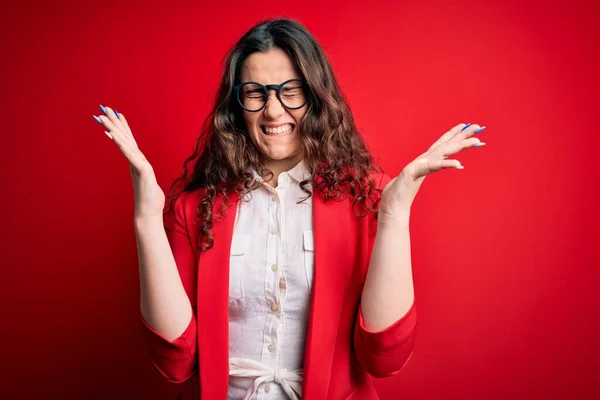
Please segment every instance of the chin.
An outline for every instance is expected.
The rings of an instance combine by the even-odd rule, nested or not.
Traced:
[[[299,152],[294,150],[295,151],[271,151],[261,152],[263,156],[264,157],[268,160],[275,161],[281,161],[290,160],[294,159],[299,158],[300,155]]]
[[[280,161],[293,158],[298,158],[302,152],[302,148],[301,144],[296,139],[291,141],[282,141],[282,143],[272,143],[261,141],[258,143],[254,143],[259,150],[260,154],[268,160],[276,161]]]

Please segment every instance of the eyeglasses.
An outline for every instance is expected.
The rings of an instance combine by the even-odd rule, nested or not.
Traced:
[[[243,109],[250,112],[257,112],[263,109],[266,105],[270,94],[269,90],[275,90],[277,98],[286,109],[293,110],[298,109],[307,104],[309,98],[308,93],[308,83],[302,79],[290,79],[278,85],[265,85],[255,82],[244,82],[236,85],[233,87],[238,102]]]

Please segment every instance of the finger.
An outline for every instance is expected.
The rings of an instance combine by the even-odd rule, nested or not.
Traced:
[[[103,125],[107,128],[111,135],[121,138],[121,140],[130,144],[133,148],[138,148],[137,144],[135,140],[132,136],[127,135],[123,130],[115,125],[109,118],[104,115],[97,116],[102,121]]]
[[[467,124],[463,123],[462,123],[455,126],[448,131],[444,134],[435,142],[430,146],[429,150],[431,150],[438,146],[440,144],[445,142],[449,140],[462,130],[464,128],[468,126]]]
[[[122,123],[126,129],[127,133],[132,137],[133,137],[133,135],[127,120],[124,114],[120,113],[117,114],[119,114],[119,118]]]
[[[426,176],[431,173],[439,171],[443,169],[447,169],[451,168],[458,169],[462,169],[464,168],[459,160],[453,159],[438,159],[426,158],[421,160],[415,167],[414,172],[415,179]]]
[[[104,114],[114,125],[120,129],[125,133],[128,133],[126,129],[121,121],[117,116],[115,112],[111,107],[105,106],[100,105],[100,108]]]
[[[132,132],[126,119],[124,115],[116,110],[112,110],[112,114],[116,115],[116,120],[112,119],[116,126],[118,126],[127,134],[132,137],[133,137]],[[109,106],[105,108],[109,109]]]
[[[438,154],[440,158],[445,158],[449,156],[453,155],[467,148],[476,147],[480,147],[486,144],[480,141],[478,137],[472,137],[470,138],[461,140],[460,142],[456,142],[452,141],[442,145],[437,149],[432,152],[431,155]]]
[[[119,129],[111,132],[104,131],[111,140],[112,140],[134,168],[140,171],[146,166],[147,160],[141,151],[136,147],[132,146],[131,141],[127,140],[127,137]]]
[[[485,129],[485,127],[480,127],[480,125],[476,124],[472,124],[465,129],[461,131],[451,138],[445,143],[452,142],[458,142],[471,137],[477,132],[483,129]]]

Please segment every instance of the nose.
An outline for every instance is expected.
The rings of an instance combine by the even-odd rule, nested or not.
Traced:
[[[282,116],[285,112],[285,109],[277,97],[275,91],[270,93],[270,94],[265,105],[264,113],[265,111],[265,116],[271,119],[275,120]]]

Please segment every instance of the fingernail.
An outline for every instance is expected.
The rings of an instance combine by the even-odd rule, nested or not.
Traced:
[[[487,143],[483,142],[480,142],[476,143],[472,146],[475,147],[480,147],[485,145]]]
[[[471,124],[472,123],[468,123],[466,126],[461,129],[461,131],[463,131],[468,128]]]
[[[112,136],[109,132],[105,131],[104,132],[112,141],[113,137]]]
[[[485,129],[486,127],[487,126],[482,126],[484,127],[481,127],[475,130],[474,133],[475,134]]]
[[[100,104],[99,106],[101,110],[104,114],[105,115],[107,115],[107,112],[105,108]]]
[[[96,116],[95,115],[93,116],[96,121],[101,124],[102,124],[102,120]]]
[[[119,115],[117,110],[114,110],[114,112],[118,119],[120,119]]]
[[[460,165],[455,168],[457,169],[464,169],[464,166]]]

